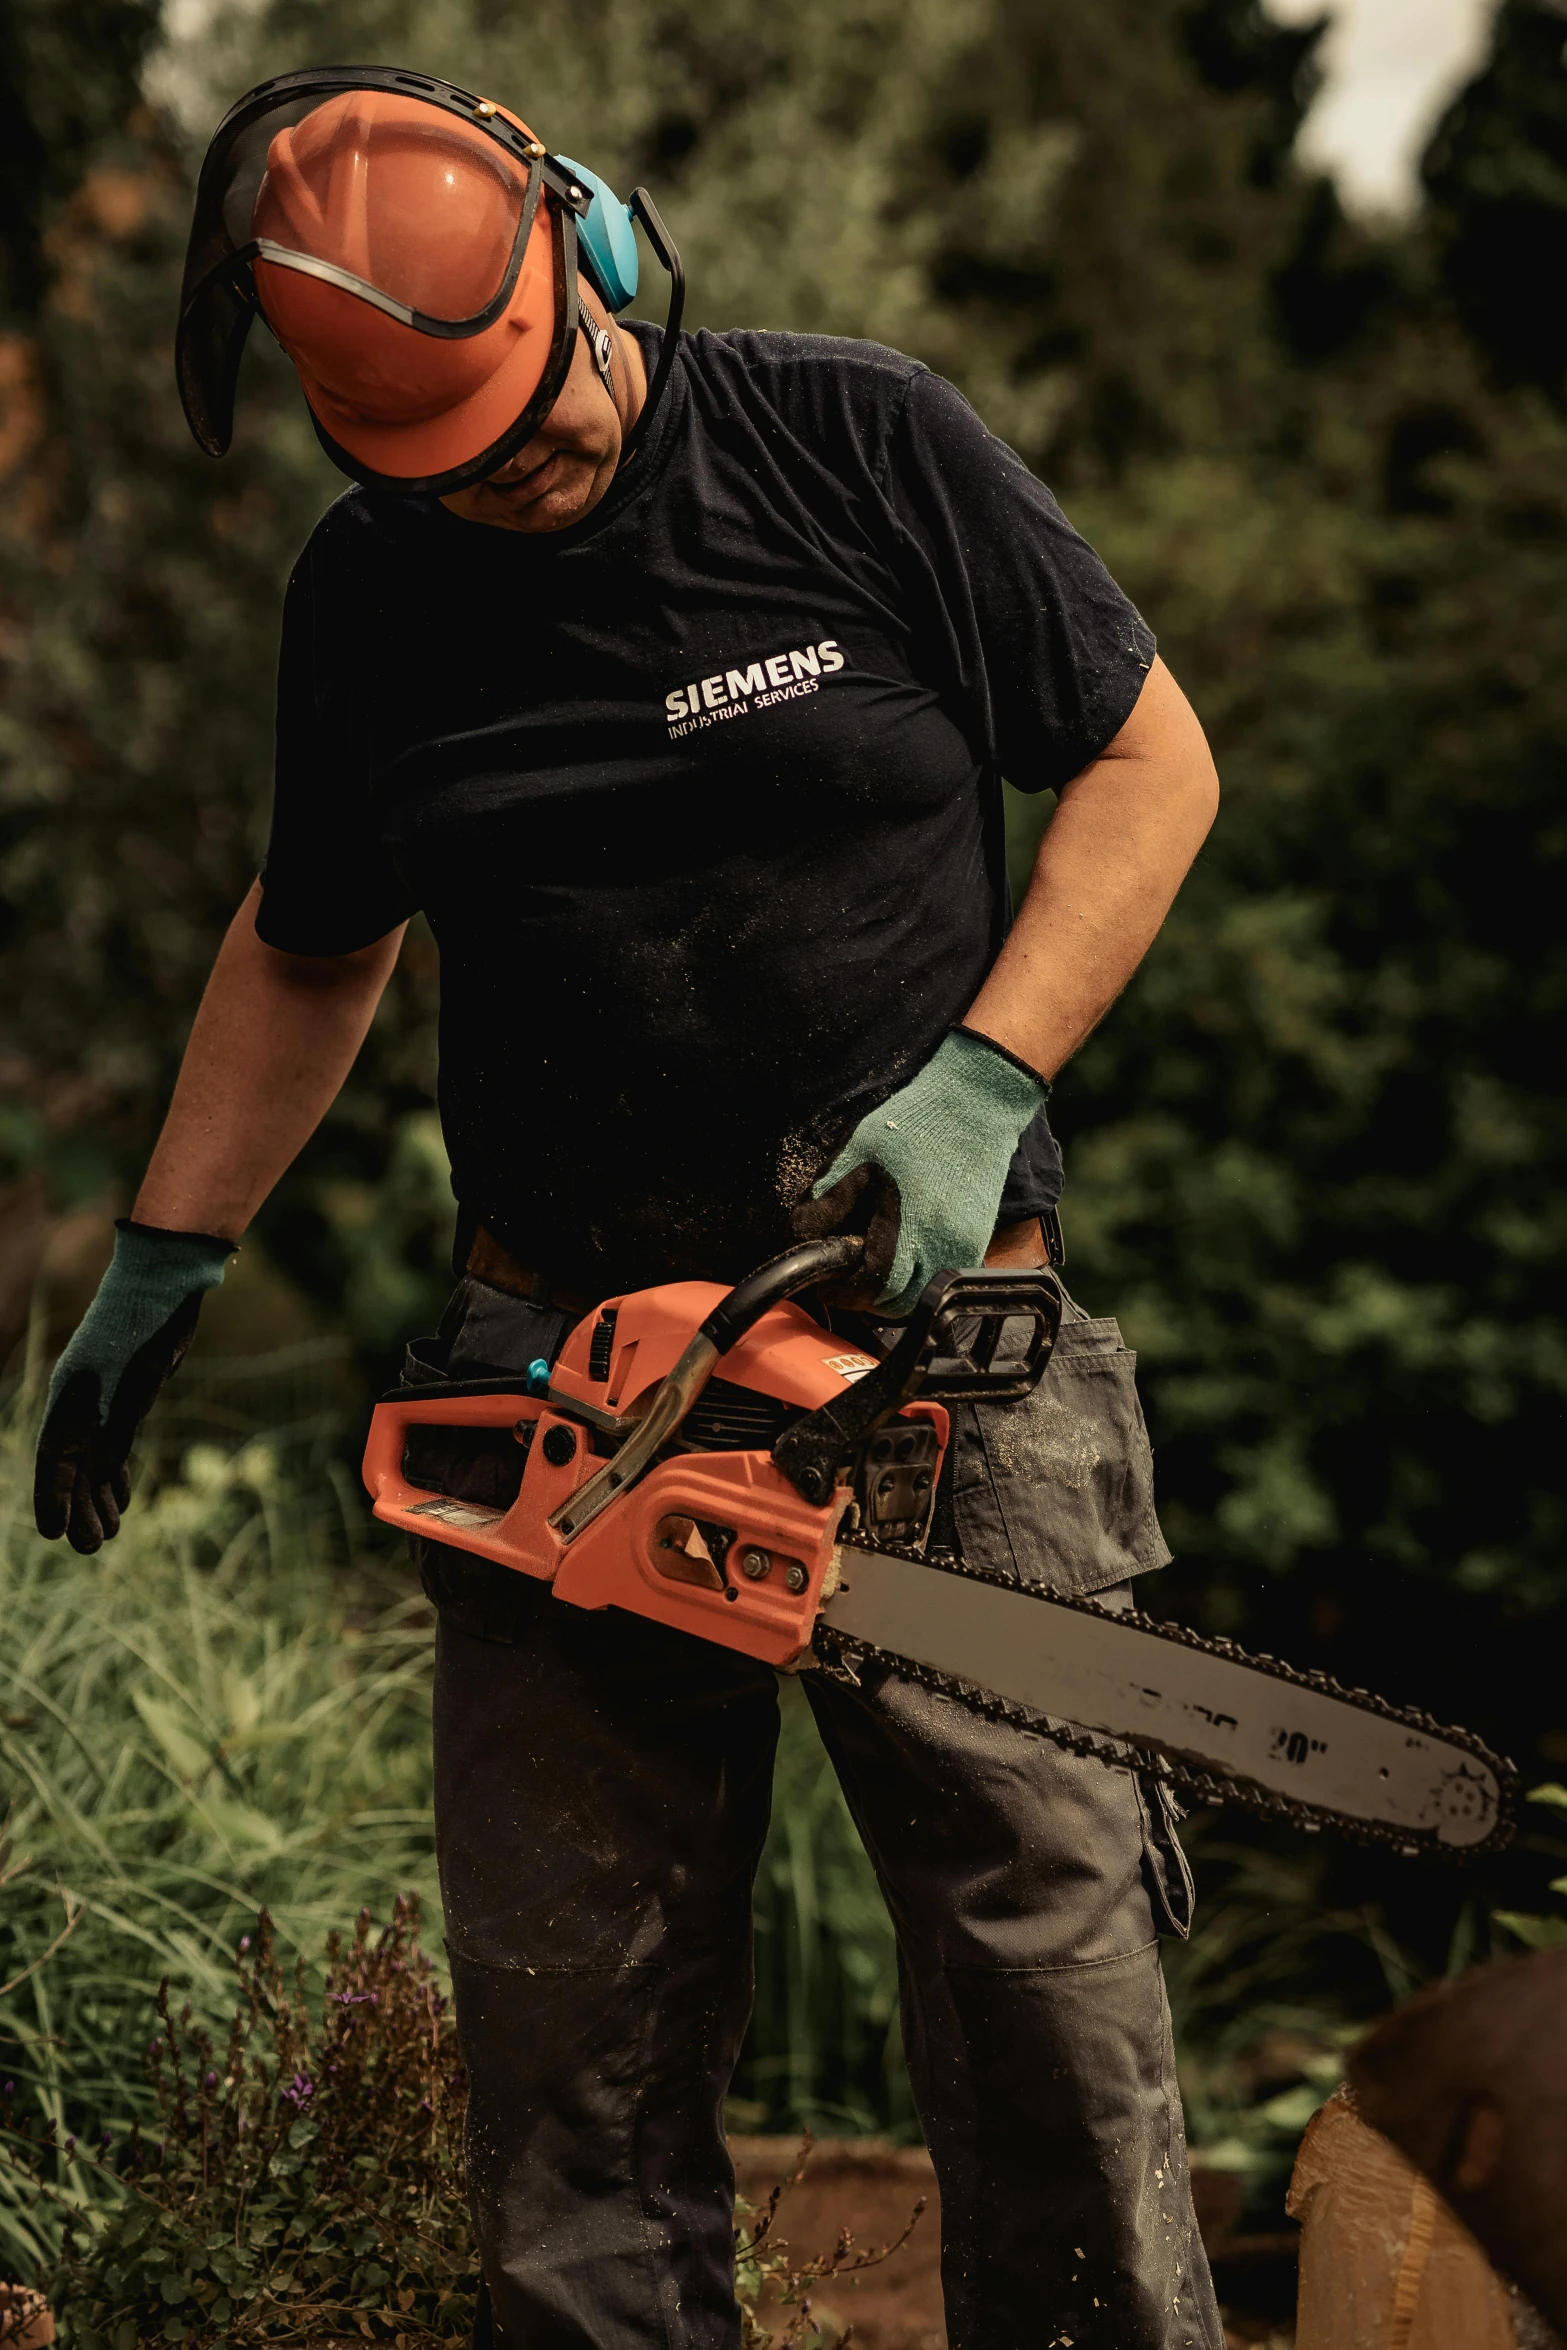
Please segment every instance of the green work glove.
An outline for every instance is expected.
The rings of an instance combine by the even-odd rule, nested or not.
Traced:
[[[1049,1085],[1002,1049],[967,1031],[953,1030],[911,1081],[862,1119],[793,1221],[802,1239],[859,1226],[867,1231],[865,1275],[881,1284],[875,1305],[893,1317],[908,1315],[932,1277],[943,1271],[982,1265],[994,1231],[1003,1190],[1020,1137],[1048,1096]]]
[[[129,1454],[137,1429],[165,1381],[183,1357],[195,1332],[203,1292],[218,1285],[236,1244],[214,1236],[168,1231],[121,1220],[118,1225],[114,1257],[90,1307],[55,1366],[37,1456],[34,1493],[35,1523],[47,1540],[66,1534],[75,1551],[91,1554],[116,1533],[130,1497]]]

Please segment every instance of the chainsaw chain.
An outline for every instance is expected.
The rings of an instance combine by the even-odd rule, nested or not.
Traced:
[[[1498,1788],[1497,1817],[1481,1843],[1459,1847],[1443,1842],[1434,1830],[1412,1831],[1367,1821],[1266,1788],[1256,1781],[1209,1768],[1163,1747],[1141,1746],[1134,1736],[1108,1738],[1053,1719],[943,1671],[905,1658],[818,1621],[811,1646],[817,1662],[828,1674],[858,1686],[861,1669],[871,1664],[960,1704],[973,1714],[1046,1739],[1065,1751],[1119,1769],[1150,1769],[1169,1790],[1198,1808],[1234,1803],[1260,1817],[1314,1834],[1326,1827],[1356,1842],[1393,1848],[1405,1857],[1427,1856],[1462,1865],[1501,1850],[1512,1840],[1519,1781],[1515,1768],[1470,1731],[1440,1723],[1423,1711],[1394,1705],[1371,1692],[1345,1687],[1322,1670],[1300,1670],[1272,1656],[1253,1654],[1227,1638],[1205,1636],[1186,1626],[1132,1609],[1106,1609],[1091,1598],[1032,1588],[976,1567],[949,1551],[921,1552],[909,1546],[869,1540],[856,1533],[851,1547],[910,1560],[966,1579],[1128,1625],[1170,1643],[1245,1667],[1299,1688],[1310,1689],[1470,1754],[1494,1773]]]

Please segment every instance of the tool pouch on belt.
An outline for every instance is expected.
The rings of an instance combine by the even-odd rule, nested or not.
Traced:
[[[1169,1563],[1171,1557],[1154,1510],[1152,1453],[1135,1383],[1136,1355],[1126,1348],[1114,1318],[1064,1318],[1046,1374],[1029,1395],[1014,1402],[955,1406],[949,1455],[951,1536],[961,1555],[992,1573],[1074,1594],[1092,1594]]]

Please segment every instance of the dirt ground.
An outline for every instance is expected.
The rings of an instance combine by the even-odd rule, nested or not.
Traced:
[[[848,2228],[853,2240],[851,2255],[864,2255],[901,2237],[922,2197],[926,2205],[907,2243],[889,2259],[858,2276],[842,2275],[811,2290],[811,2305],[816,2316],[853,2326],[856,2350],[946,2350],[939,2281],[939,2202],[929,2156],[923,2148],[895,2147],[884,2141],[828,2139],[811,2148],[802,2181],[786,2190],[771,2239],[785,2246],[795,2267],[832,2252],[840,2231]],[[796,2168],[800,2144],[792,2138],[747,2137],[730,2139],[740,2195],[762,2209],[775,2184]],[[768,2314],[775,2333],[781,2330],[788,2312]]]
[[[823,2140],[811,2150],[803,2179],[784,2195],[773,2231],[797,2267],[832,2253],[840,2230],[850,2230],[853,2254],[864,2254],[901,2237],[920,2198],[926,2206],[908,2242],[888,2259],[859,2275],[844,2274],[811,2288],[812,2308],[831,2336],[852,2325],[856,2350],[946,2350],[939,2281],[939,2199],[929,2157],[923,2148],[899,2148],[878,2140]],[[1238,2183],[1226,2173],[1198,2172],[1193,2176],[1198,2218],[1210,2256],[1233,2350],[1288,2350],[1293,2338],[1295,2238],[1237,2235]],[[730,2140],[741,2194],[758,2209],[797,2165],[798,2142],[790,2138],[738,2137]],[[764,2321],[781,2334],[789,2312],[764,2308]]]

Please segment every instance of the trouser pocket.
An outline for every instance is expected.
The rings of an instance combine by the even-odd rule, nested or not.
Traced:
[[[1039,1587],[1086,1594],[1164,1565],[1171,1559],[1154,1508],[1152,1454],[1135,1383],[1136,1356],[1126,1348],[1114,1318],[1065,1321],[1045,1375],[1030,1394],[1013,1402],[960,1405],[954,1410],[951,1507],[960,1548],[970,1562]]]

